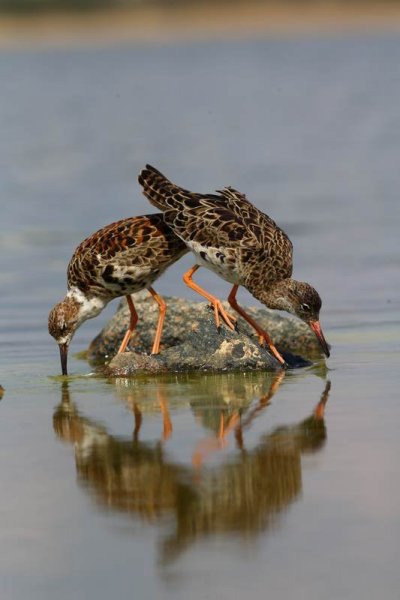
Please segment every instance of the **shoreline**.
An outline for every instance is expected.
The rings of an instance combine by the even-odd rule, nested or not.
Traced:
[[[300,5],[254,2],[231,4],[216,4],[173,6],[166,8],[152,6],[130,9],[98,10],[91,12],[68,12],[38,13],[28,15],[0,14],[0,49],[53,48],[62,47],[108,45],[140,42],[163,43],[216,40],[317,35],[347,35],[361,33],[395,33],[400,31],[400,3],[386,2],[351,2],[344,4],[329,2],[305,2]]]

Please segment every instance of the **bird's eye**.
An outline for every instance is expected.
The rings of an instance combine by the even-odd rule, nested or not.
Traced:
[[[307,311],[311,310],[310,309],[310,308],[309,304],[305,303],[304,302],[301,306],[302,310]]]

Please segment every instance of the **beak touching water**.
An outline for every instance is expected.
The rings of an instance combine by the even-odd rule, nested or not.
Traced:
[[[314,332],[320,344],[325,355],[328,357],[330,356],[330,352],[328,344],[326,341],[321,328],[319,321],[311,321],[309,324],[311,328]]]
[[[60,356],[61,361],[62,375],[68,375],[67,368],[68,348],[68,344],[59,344]]]

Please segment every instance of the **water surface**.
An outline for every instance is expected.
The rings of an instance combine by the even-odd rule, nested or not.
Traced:
[[[3,598],[19,599],[136,597],[141,598],[239,598],[245,596],[356,598],[397,598],[400,580],[397,564],[400,524],[398,363],[399,359],[399,257],[400,37],[351,36],[325,39],[124,46],[104,49],[4,52],[0,56],[1,97],[0,182],[2,202],[0,250],[1,313],[1,383],[6,390],[0,405],[1,550],[0,583]],[[295,245],[295,277],[312,282],[323,296],[322,322],[333,352],[325,370],[323,364],[279,377],[267,374],[187,376],[111,381],[91,376],[89,364],[71,356],[68,384],[55,377],[59,371],[58,351],[46,328],[47,311],[65,292],[65,267],[78,241],[101,226],[125,216],[152,212],[134,180],[144,163],[151,162],[186,187],[205,192],[229,184],[241,190],[286,229]],[[181,273],[192,261],[186,256],[157,283],[159,293],[194,297],[181,283]],[[99,318],[85,324],[74,338],[72,352],[83,350],[115,308],[111,305]],[[203,270],[197,279],[218,295],[225,296],[230,286]],[[251,303],[251,297],[243,291],[241,301]]]

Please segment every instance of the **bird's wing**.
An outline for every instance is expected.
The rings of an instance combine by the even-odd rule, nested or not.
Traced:
[[[185,244],[176,236],[164,222],[163,215],[158,214],[129,218],[111,224],[94,233],[80,244],[74,253],[68,267],[68,287],[76,286],[83,290],[91,285],[95,285],[100,280],[106,288],[108,283],[118,285],[127,276],[141,269],[145,273],[154,269],[163,270],[187,251]],[[114,266],[111,277],[110,272],[110,266]]]
[[[230,208],[235,214],[239,214],[243,222],[259,242],[260,247],[264,247],[268,243],[273,243],[277,241],[283,241],[292,247],[290,240],[287,236],[270,217],[258,209],[247,199],[246,195],[231,187],[227,187],[218,192],[226,199]]]
[[[258,209],[240,192],[231,187],[227,187],[214,194],[201,194],[191,192],[174,184],[154,167],[147,165],[139,176],[139,182],[143,188],[143,192],[152,204],[164,211],[165,221],[173,230],[189,247],[198,251],[200,246],[204,249],[210,248],[231,249],[235,254],[239,252],[243,254],[255,252],[268,257],[271,249],[276,245],[289,260],[291,268],[292,244],[287,236],[272,219]]]
[[[190,246],[193,241],[206,247],[212,246],[216,247],[230,245],[232,241],[243,239],[246,233],[246,228],[241,222],[240,215],[236,215],[230,208],[227,199],[222,195],[203,194],[195,193],[175,185],[156,169],[150,165],[141,171],[138,179],[143,189],[143,193],[153,205],[164,211],[165,222],[171,227],[178,236]]]

